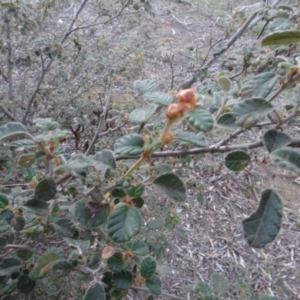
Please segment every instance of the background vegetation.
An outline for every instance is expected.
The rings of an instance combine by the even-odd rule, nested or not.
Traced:
[[[299,135],[299,1],[231,1],[151,0],[128,1],[66,0],[1,0],[0,76],[1,87],[0,116],[0,299],[292,299],[298,299],[300,294],[298,236],[299,230],[298,177],[300,173]]]

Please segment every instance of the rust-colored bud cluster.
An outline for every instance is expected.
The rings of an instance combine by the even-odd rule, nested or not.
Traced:
[[[197,102],[196,95],[193,89],[184,89],[186,90],[181,90],[177,95],[177,99],[178,103],[170,104],[166,112],[166,117],[170,120],[181,117],[183,116],[184,112],[192,110],[197,106]]]

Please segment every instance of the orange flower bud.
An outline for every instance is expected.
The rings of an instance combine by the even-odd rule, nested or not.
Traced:
[[[170,104],[166,112],[166,117],[170,120],[177,118],[179,114],[178,108],[178,104]]]
[[[195,108],[197,103],[196,95],[193,89],[184,89],[186,90],[181,90],[177,95],[177,99],[179,103],[187,103],[191,105],[191,109]]]

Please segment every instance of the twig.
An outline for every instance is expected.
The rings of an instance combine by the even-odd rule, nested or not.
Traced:
[[[111,98],[112,86],[110,86],[108,94],[106,100],[106,102],[104,110],[100,117],[96,131],[92,140],[88,148],[85,153],[85,155],[89,154],[92,148],[93,148],[99,137],[99,134],[101,130],[105,124],[107,114],[109,109]]]
[[[37,249],[31,248],[27,246],[21,245],[7,244],[9,245],[4,246],[4,248],[10,249],[14,249],[27,250],[37,255],[42,256],[44,255],[44,253]]]

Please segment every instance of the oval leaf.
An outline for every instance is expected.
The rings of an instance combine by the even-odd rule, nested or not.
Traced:
[[[154,114],[156,110],[157,106],[153,105],[149,105],[148,107],[135,109],[130,113],[129,120],[133,123],[139,124],[146,123]]]
[[[123,270],[125,266],[125,262],[124,262],[122,253],[118,252],[116,252],[108,259],[107,264],[108,268],[113,272],[119,272]]]
[[[225,159],[225,166],[229,169],[233,171],[240,171],[244,169],[248,166],[251,161],[251,157],[245,152],[241,150],[235,150],[237,151],[233,151],[228,154],[227,155]]]
[[[298,173],[300,173],[300,155],[297,151],[290,148],[282,148],[277,150],[276,150],[270,154],[270,158],[272,162],[278,166],[283,168],[284,169]]]
[[[147,279],[151,278],[154,274],[156,270],[156,261],[151,257],[147,257],[143,259],[140,264],[140,272],[142,277],[146,279]]]
[[[156,295],[160,295],[161,293],[161,282],[158,276],[154,275],[152,277],[146,280],[146,285],[152,293]]]
[[[10,122],[6,124],[1,126],[0,127],[0,141],[7,139],[17,138],[18,137],[23,135],[27,133],[27,129],[26,128],[22,123],[16,122]]]
[[[262,248],[274,240],[280,230],[283,211],[282,203],[280,197],[276,191],[269,189],[265,189],[262,193],[261,199],[257,211],[253,213],[250,217],[242,221],[244,232],[244,236],[247,241],[249,245],[255,248]]]
[[[300,31],[298,30],[286,30],[284,31],[280,31],[274,32],[266,36],[262,39],[262,46],[281,45],[295,44],[300,43]]]
[[[147,79],[148,80],[136,80],[134,83],[134,87],[137,92],[142,95],[148,92],[152,92],[156,89],[157,85],[156,85],[155,81]]]
[[[9,201],[6,195],[2,193],[0,193],[0,209],[4,209],[5,208],[9,205]]]
[[[15,258],[4,258],[4,259],[0,261],[0,276],[6,276],[10,275],[21,268],[22,266],[22,264],[20,260]]]
[[[262,120],[262,118],[270,113],[274,109],[271,103],[266,100],[262,98],[251,98],[245,100],[234,106],[231,112],[231,113],[236,119],[236,124],[244,128],[249,128],[253,126],[258,122]]]
[[[184,201],[186,197],[186,190],[184,185],[180,178],[176,175],[172,173],[168,173],[160,176],[156,178],[153,182],[154,186],[164,193],[173,200],[178,201]]]
[[[109,204],[107,203],[101,203],[87,202],[83,200],[81,200],[76,203],[75,208],[75,218],[82,224],[86,226],[93,227],[99,226],[99,225],[104,223],[106,220],[109,214],[110,210]]]
[[[76,227],[72,220],[68,219],[61,219],[56,222],[52,224],[57,233],[64,237],[68,237],[71,238],[75,235],[76,229]]]
[[[127,270],[123,270],[122,272],[116,273],[113,274],[111,282],[114,287],[120,290],[127,290],[131,288],[132,282],[133,277],[131,272]]]
[[[102,285],[97,282],[97,283],[89,288],[86,292],[83,298],[83,300],[106,300],[106,294],[104,289]]]
[[[29,167],[33,164],[34,164],[35,160],[35,154],[33,153],[26,153],[28,154],[24,154],[19,157],[18,162],[19,165],[24,168],[28,168]]]
[[[270,94],[274,87],[278,79],[278,76],[274,73],[270,72],[266,72],[258,75],[254,77],[244,84],[241,88],[241,93],[247,93],[247,98],[265,98]]]
[[[133,240],[132,246],[131,248],[134,254],[137,255],[143,256],[148,254],[149,252],[149,250],[147,246],[144,241],[140,240],[135,240],[134,242]]]
[[[145,99],[156,104],[158,104],[167,107],[174,102],[174,98],[168,94],[166,93],[157,92],[153,92],[151,93],[149,92],[144,95]]]
[[[227,92],[231,89],[231,83],[230,78],[229,80],[226,76],[223,76],[219,77],[217,81],[222,91]]]
[[[200,109],[196,109],[191,111],[187,111],[184,115],[185,118],[189,124],[190,125],[197,130],[204,132],[207,132],[213,129],[214,124],[214,120],[211,114],[205,110]]]
[[[142,154],[144,145],[144,140],[142,136],[137,134],[130,134],[122,137],[116,140],[114,147],[116,155],[117,154],[136,155]]]
[[[234,115],[230,113],[228,113],[221,115],[221,116],[217,121],[217,125],[220,127],[231,129],[236,129],[237,127],[236,123],[236,119]]]
[[[119,203],[109,217],[107,226],[109,235],[115,242],[122,243],[129,241],[131,238],[139,233],[141,228],[142,222],[141,216],[136,208],[128,206],[123,203]]]
[[[292,142],[291,141],[290,137],[286,134],[279,132],[274,129],[272,129],[265,133],[263,137],[263,142],[269,153],[276,150],[286,146],[290,144]]]
[[[189,132],[185,131],[183,132],[179,132],[175,134],[175,139],[193,144],[199,147],[206,147],[207,145],[205,137],[201,134],[197,134],[193,132]]]
[[[36,187],[35,192],[35,196],[36,200],[43,201],[48,201],[52,199],[56,194],[57,188],[56,190],[56,185],[55,181],[51,178],[47,178],[42,180],[41,180]]]

